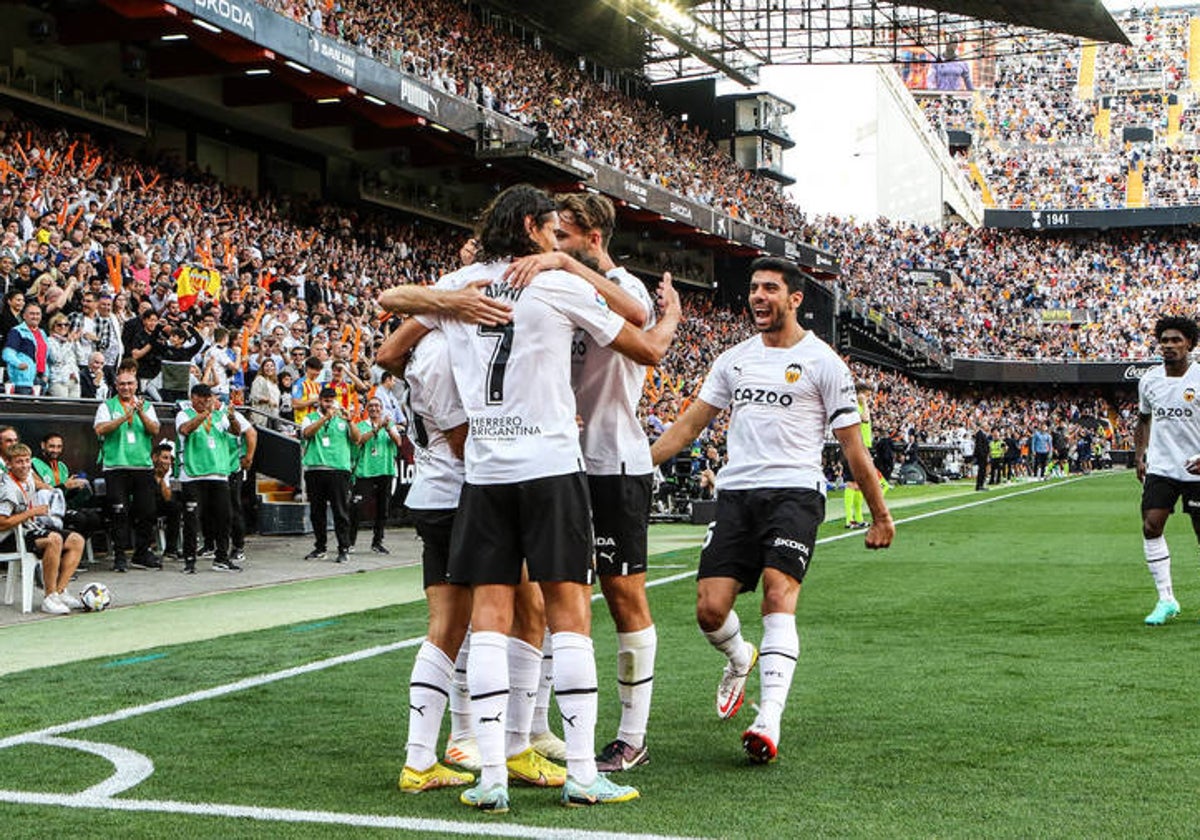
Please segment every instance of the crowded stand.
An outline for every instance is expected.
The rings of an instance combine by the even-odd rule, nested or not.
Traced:
[[[192,373],[247,403],[254,376],[269,357],[277,380],[299,382],[307,352],[321,360],[324,379],[332,376],[332,361],[346,361],[349,374],[362,382],[370,350],[381,338],[374,300],[380,291],[398,283],[427,283],[455,265],[462,232],[427,222],[403,222],[381,212],[245,195],[169,161],[139,162],[92,139],[14,119],[6,126],[1,147],[6,186],[0,205],[6,223],[0,244],[0,274],[6,294],[0,309],[0,337],[22,322],[23,304],[37,300],[49,351],[32,373],[8,363],[7,382],[24,389],[38,375],[44,391],[67,395],[97,387],[88,372],[92,354],[99,352],[110,377],[122,355],[140,341],[154,349],[139,360],[139,377],[158,392],[163,361],[181,361],[212,344],[217,326],[230,331],[224,351],[246,367],[227,384],[212,356]],[[935,348],[956,355],[1071,360],[1146,358],[1154,317],[1183,309],[1194,296],[1195,246],[1182,234],[1152,231],[1047,237],[952,226],[943,231],[880,220],[869,225],[827,217],[808,224],[806,237],[819,247],[857,258],[844,261],[843,288],[924,338]],[[179,300],[179,273],[215,272],[224,276],[196,302]],[[932,267],[949,268],[957,276],[953,283],[929,286],[902,283],[904,271]],[[1082,325],[1045,324],[1039,316],[1042,309],[1086,309],[1091,320]],[[286,387],[277,400],[266,383],[259,387],[258,403],[286,416]],[[145,340],[141,314],[149,308],[165,322],[154,341]],[[711,343],[684,335],[702,350],[684,376],[705,368]],[[698,330],[728,326],[705,318]],[[75,357],[68,361],[63,341],[75,344]]]
[[[1164,314],[1192,314],[1197,294],[1196,267],[1200,262],[1200,250],[1186,229],[1138,230],[1031,236],[1020,232],[951,226],[943,230],[885,221],[862,225],[830,218],[814,222],[823,228],[821,244],[836,253],[855,253],[857,259],[845,262],[840,283],[851,298],[859,298],[928,341],[932,347],[957,356],[1069,361],[1146,359],[1152,351],[1154,321]],[[935,268],[951,269],[955,277],[950,283],[916,284],[904,281],[908,269]],[[1044,322],[1043,310],[1086,311],[1087,322],[1072,324]]]
[[[658,110],[653,105],[585,74],[576,61],[556,54],[535,35],[528,42],[479,20],[470,7],[448,0],[421,3],[399,0],[384,4],[356,3],[329,5],[293,0],[273,0],[265,4],[278,12],[357,49],[379,61],[425,79],[444,90],[527,125],[546,123],[555,139],[586,158],[599,160],[641,179],[786,235],[795,234],[804,227],[804,214],[782,194],[778,183],[745,171],[710,141],[706,133]]]
[[[977,165],[997,207],[1016,209],[1076,208],[1115,209],[1133,206],[1174,206],[1200,203],[1194,152],[1196,117],[1188,82],[1188,40],[1192,10],[1126,10],[1116,17],[1133,45],[1102,44],[1096,51],[1089,88],[1081,88],[1085,64],[1083,47],[1064,49],[1055,40],[1024,39],[996,58],[991,83],[978,85],[976,109],[960,96],[934,93],[918,95],[918,101],[935,129],[972,131],[971,161]],[[1130,170],[1140,171],[1145,190],[1136,194],[1130,192]],[[1171,128],[1171,107],[1181,109],[1178,131]]]

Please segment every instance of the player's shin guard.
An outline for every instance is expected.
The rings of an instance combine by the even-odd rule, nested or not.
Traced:
[[[854,521],[860,523],[865,521],[863,511],[864,493],[860,490],[854,491],[853,506]]]
[[[496,784],[507,785],[507,774],[505,748],[505,716],[509,691],[509,673],[507,659],[508,638],[504,634],[495,632],[473,632],[467,671],[474,729],[480,754],[482,768],[480,783],[484,789]]]
[[[437,742],[444,712],[450,694],[453,669],[453,664],[444,652],[428,641],[424,641],[418,652],[411,672],[409,700],[409,724],[405,765],[419,771],[428,770],[437,760]]]
[[[449,702],[451,717],[450,741],[454,741],[472,737],[474,733],[471,721],[470,694],[467,682],[467,664],[470,652],[470,634],[468,631],[455,661],[451,692]]]
[[[506,724],[506,756],[511,757],[519,754],[529,747],[530,726],[532,722],[541,674],[542,651],[517,638],[509,637],[507,652],[510,688],[508,700]]]
[[[656,628],[652,625],[644,630],[627,633],[618,633],[618,694],[623,708],[617,738],[636,747],[644,746],[651,701],[657,642]]]
[[[844,489],[843,496],[844,519],[847,526],[854,522],[853,515],[853,505],[855,490],[848,486]]]
[[[539,685],[530,732],[534,734],[550,731],[549,716],[550,697],[553,686],[553,651],[550,631],[547,629],[544,636],[542,650],[542,661]]]
[[[741,632],[740,620],[735,611],[731,610],[722,626],[714,631],[703,631],[705,636],[712,645],[724,654],[737,671],[744,671],[750,663],[747,657],[747,647]]]
[[[1171,561],[1169,549],[1165,539],[1161,537],[1150,539],[1144,539],[1144,554],[1148,568],[1154,581],[1160,600],[1174,600],[1171,570]]]
[[[567,755],[567,766],[569,777],[586,787],[596,779],[595,750],[595,729],[598,712],[597,678],[592,639],[579,633],[559,632],[552,635],[554,658],[554,687],[563,723],[563,732]]]
[[[771,613],[763,617],[764,632],[759,657],[761,699],[758,720],[767,726],[769,732],[774,733],[777,742],[781,719],[792,681],[799,653],[799,640],[794,615],[789,613]]]

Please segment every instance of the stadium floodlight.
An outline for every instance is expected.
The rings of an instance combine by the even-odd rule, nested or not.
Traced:
[[[367,101],[371,103],[376,105],[383,106],[387,104],[385,101],[380,98],[370,94],[365,94],[363,98]]]
[[[940,59],[952,51],[957,60],[987,59],[1008,52],[1040,52],[1077,48],[1078,38],[1129,45],[1129,40],[1100,0],[1061,0],[1051,3],[1022,0],[602,0],[603,4],[622,12],[651,36],[643,68],[652,83],[710,75],[716,70],[744,84],[723,65],[753,77],[761,66],[799,64],[894,64],[907,62],[914,53]]]
[[[252,69],[248,69],[244,71],[244,75],[249,76],[263,76],[270,75],[271,71],[267,68],[254,68]]]
[[[172,42],[188,40],[188,35],[181,33],[172,33],[174,34],[163,35],[160,40],[167,42]]]
[[[333,104],[338,103],[342,100],[338,97],[328,97],[324,98],[318,98],[316,101],[317,104]]]
[[[600,0],[604,4],[624,14],[627,19],[669,42],[686,54],[695,58],[731,79],[747,87],[758,84],[758,67],[767,63],[766,57],[748,49],[743,44],[730,40],[715,28],[698,20],[671,0]]]
[[[436,122],[432,122],[428,125],[433,129],[445,133],[449,133],[450,129]]]
[[[305,75],[312,73],[311,69],[305,66],[291,60],[285,60],[285,65]]]
[[[192,21],[193,25],[215,34],[219,34],[224,30],[204,20],[195,17]]]

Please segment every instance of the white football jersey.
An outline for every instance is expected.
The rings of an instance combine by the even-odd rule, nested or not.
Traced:
[[[1157,366],[1146,373],[1139,382],[1139,413],[1151,416],[1150,435],[1146,454],[1147,472],[1168,478],[1189,482],[1200,481],[1200,477],[1187,472],[1185,466],[1186,460],[1200,453],[1200,366],[1192,362],[1181,377],[1168,377],[1163,366]]]
[[[412,509],[441,510],[457,508],[465,473],[464,462],[455,456],[443,432],[468,421],[455,385],[444,332],[436,329],[425,336],[414,349],[406,370],[407,389],[404,407],[408,422],[409,437],[414,445],[414,462],[415,474],[405,504]]]
[[[600,346],[584,330],[577,330],[572,349],[572,374],[578,412],[583,421],[582,446],[587,473],[594,475],[646,475],[653,471],[648,441],[636,413],[645,381],[645,367],[612,350]],[[638,278],[620,267],[607,273],[607,277],[635,299],[645,312],[645,329],[650,329],[655,324],[655,310],[649,292]]]
[[[489,280],[484,293],[512,304],[513,320],[504,326],[488,327],[448,319],[433,319],[446,334],[456,385],[470,424],[466,452],[466,481],[476,485],[504,484],[578,472],[584,469],[571,382],[571,346],[575,327],[582,328],[602,346],[607,346],[619,333],[626,322],[610,311],[602,297],[581,278],[561,270],[541,272],[527,288],[516,289],[501,280],[508,262],[470,265],[440,279],[438,288],[452,290],[480,280]]]
[[[729,463],[717,474],[717,489],[741,490],[763,488],[809,488],[825,493],[822,454],[828,428],[842,428],[860,422],[853,378],[848,367],[827,344],[810,331],[791,348],[768,347],[757,334],[719,355],[698,397],[716,408],[732,407],[727,445]]]

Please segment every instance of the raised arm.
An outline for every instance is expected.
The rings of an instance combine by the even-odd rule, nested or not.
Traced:
[[[512,286],[521,287],[528,285],[540,271],[559,269],[567,271],[580,277],[593,286],[605,300],[611,310],[639,329],[645,326],[647,314],[641,303],[617,284],[600,273],[590,268],[563,251],[553,251],[523,257],[513,261],[506,270],[504,277]]]
[[[657,365],[665,355],[674,336],[682,316],[680,300],[677,291],[672,287],[670,274],[665,274],[659,288],[660,297],[664,305],[663,315],[652,329],[644,331],[627,322],[625,326],[608,347],[640,364]]]
[[[388,336],[377,353],[375,361],[381,367],[399,377],[403,378],[409,355],[413,347],[431,330],[414,318],[410,318]]]
[[[651,454],[654,465],[659,465],[672,457],[684,448],[690,445],[719,413],[721,409],[697,398],[689,407],[651,447]]]
[[[458,290],[448,291],[409,284],[399,285],[386,290],[380,295],[378,303],[386,311],[396,313],[437,315],[483,325],[502,325],[511,320],[511,306],[505,302],[487,297],[482,290],[491,283],[485,280],[469,284]]]

